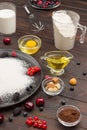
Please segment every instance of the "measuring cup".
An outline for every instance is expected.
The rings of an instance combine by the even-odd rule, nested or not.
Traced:
[[[58,11],[54,11],[52,14],[53,25],[54,37],[55,46],[57,49],[64,50],[69,50],[73,48],[74,47],[75,39],[77,31],[77,29],[79,29],[83,32],[82,33],[80,36],[80,43],[84,43],[84,39],[86,32],[86,28],[87,30],[86,26],[84,26],[79,23],[80,19],[80,15],[77,13],[73,11],[67,10],[62,10]]]

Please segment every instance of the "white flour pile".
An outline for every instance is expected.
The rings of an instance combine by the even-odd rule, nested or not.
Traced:
[[[76,32],[75,25],[74,25],[72,20],[70,16],[64,11],[60,11],[56,12],[53,16],[54,21],[53,21],[56,27],[59,31],[64,37],[71,37],[75,36]]]
[[[25,69],[23,61],[20,60],[15,58],[0,58],[0,96],[5,94],[8,93],[12,93],[10,94],[17,92],[23,91],[27,86],[27,85],[29,86],[33,81],[33,79],[29,76],[28,76],[24,73],[26,73],[26,67]]]

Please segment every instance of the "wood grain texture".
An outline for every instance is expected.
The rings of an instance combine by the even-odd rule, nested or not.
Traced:
[[[33,111],[29,113],[29,116],[37,116],[42,119],[46,119],[48,126],[47,130],[87,130],[87,75],[84,76],[82,72],[87,71],[87,34],[86,32],[85,43],[80,45],[79,40],[81,32],[79,29],[77,34],[74,48],[70,51],[74,56],[74,58],[70,64],[65,70],[65,71],[64,75],[60,76],[64,81],[65,83],[65,88],[63,92],[59,95],[54,97],[47,96],[42,90],[40,86],[39,90],[30,98],[26,100],[32,101],[35,103],[35,99],[40,96],[44,98],[45,100],[45,105],[44,110],[43,112],[39,112],[38,108],[35,106]],[[62,4],[58,8],[51,10],[47,11],[39,10],[32,8],[29,4],[27,0],[5,0],[5,1],[9,2],[13,2],[16,5],[17,9],[17,28],[16,33],[10,36],[11,38],[11,45],[9,46],[4,45],[3,42],[4,35],[0,35],[0,48],[4,48],[9,49],[7,48],[17,49],[18,51],[18,38],[19,38],[24,35],[32,34],[36,35],[40,37],[42,41],[42,46],[39,52],[33,56],[40,64],[43,70],[43,72],[44,76],[50,74],[49,70],[43,66],[41,64],[39,59],[46,51],[57,50],[54,45],[53,30],[52,24],[52,20],[51,16],[53,11],[59,10],[63,9],[76,11],[80,15],[81,19],[80,18],[80,23],[87,26],[87,4],[86,0],[62,0]],[[67,128],[59,124],[56,117],[56,111],[57,109],[60,105],[61,100],[65,100],[67,104],[71,104],[75,105],[80,108],[82,115],[82,119],[80,123],[80,124],[75,127],[69,128]],[[5,120],[3,124],[0,124],[0,130],[28,130],[28,129],[32,130],[37,129],[32,127],[28,127],[25,123],[26,118],[24,118],[22,114],[19,116],[14,118],[13,122],[12,123],[8,121],[8,118],[11,114],[14,108],[19,107],[25,108],[24,107],[24,105],[25,101],[17,105],[13,106],[9,108],[5,108],[2,110],[0,110],[0,113],[3,113],[5,116]],[[43,22],[45,26],[44,30],[38,33],[33,32],[31,28],[31,26],[29,22],[28,16],[23,7],[24,4],[27,4],[32,14],[33,12],[35,16],[35,17],[39,18]],[[71,92],[70,90],[69,79],[72,77],[76,77],[78,82],[76,86],[75,85],[75,90]],[[81,62],[80,66],[77,66],[76,62]],[[3,2],[3,0],[0,0],[0,2]]]

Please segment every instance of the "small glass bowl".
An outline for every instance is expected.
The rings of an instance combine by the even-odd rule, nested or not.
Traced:
[[[77,125],[81,121],[81,112],[80,111],[79,108],[76,107],[76,106],[73,106],[73,105],[64,105],[64,106],[62,106],[62,107],[58,108],[56,115],[57,114],[57,118],[58,120],[63,125],[67,127],[71,127]],[[71,119],[71,116],[73,116],[72,118],[74,119]],[[62,113],[60,114],[60,113]],[[65,120],[67,120],[65,121]],[[77,117],[76,117],[77,116]],[[62,118],[63,118],[63,119]],[[75,119],[75,120],[74,120]]]
[[[44,92],[48,95],[53,96],[55,96],[59,94],[63,91],[64,87],[64,83],[63,80],[57,77],[58,79],[58,84],[60,85],[60,89],[59,89],[55,91],[50,91],[46,89],[47,84],[53,81],[51,80],[56,77],[52,77],[50,78],[44,79],[42,82],[42,88]]]
[[[18,39],[18,46],[19,46],[19,48],[23,52],[27,54],[35,54],[36,52],[38,52],[39,49],[41,48],[41,39],[38,37],[34,35],[25,35],[25,36],[23,36]],[[26,44],[27,42],[31,41],[31,43],[29,43],[30,45],[29,46],[26,46]],[[36,44],[35,43],[36,43]],[[35,44],[35,45],[34,45]]]

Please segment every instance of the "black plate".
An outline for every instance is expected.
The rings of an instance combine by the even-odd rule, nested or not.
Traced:
[[[40,86],[42,79],[42,69],[41,71],[35,74],[34,76],[34,80],[33,89],[32,87],[30,91],[27,91],[26,89],[25,93],[26,94],[24,94],[20,97],[19,101],[15,101],[11,100],[12,101],[7,100],[7,102],[2,102],[2,104],[0,100],[0,108],[8,107],[19,103],[25,100],[31,96],[37,91]],[[5,53],[9,55],[10,57],[12,53],[12,51],[15,51],[17,55],[16,58],[20,59],[24,61],[28,64],[30,65],[28,66],[39,66],[41,68],[38,62],[31,56],[23,53],[17,50],[7,49],[0,49],[0,58],[2,54]],[[0,98],[1,100],[1,96]]]
[[[28,0],[29,4],[33,7],[37,9],[46,10],[54,9],[60,6],[61,4],[61,0],[58,0],[59,3],[57,4],[54,3],[45,8],[36,4],[34,4],[30,1],[32,0]],[[44,1],[45,1],[46,0],[44,0]]]

